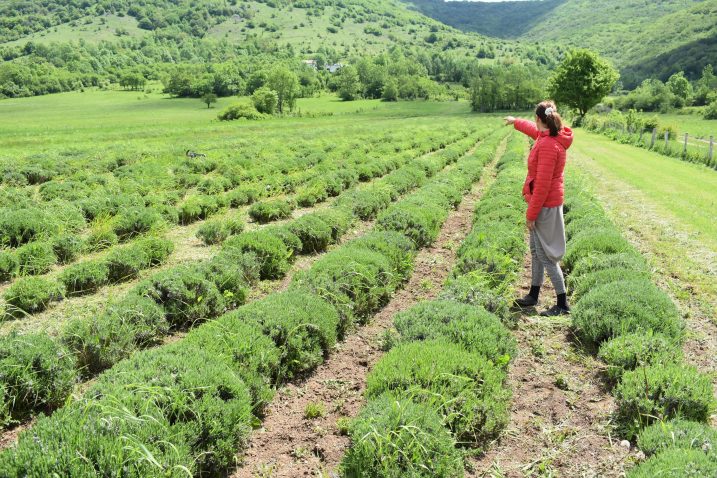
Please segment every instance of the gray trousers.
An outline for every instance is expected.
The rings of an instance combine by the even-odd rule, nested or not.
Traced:
[[[535,222],[535,229],[530,232],[530,248],[532,259],[532,286],[541,286],[544,281],[544,277],[546,270],[557,294],[565,294],[566,290],[564,278],[559,262],[565,254],[565,236],[562,206],[550,208],[543,208]]]

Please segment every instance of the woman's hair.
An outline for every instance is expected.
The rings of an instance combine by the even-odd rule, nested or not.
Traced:
[[[550,132],[550,136],[557,136],[562,128],[562,120],[553,101],[547,100],[538,104],[535,111],[536,116],[547,126]]]

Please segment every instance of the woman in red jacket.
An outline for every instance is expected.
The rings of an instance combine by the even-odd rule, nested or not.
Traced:
[[[536,306],[546,270],[557,293],[557,304],[540,314],[544,316],[555,316],[569,313],[570,309],[567,302],[565,283],[559,263],[565,253],[565,237],[563,217],[563,209],[564,189],[563,185],[566,151],[572,143],[573,135],[570,128],[563,126],[555,105],[552,101],[544,101],[537,105],[535,112],[535,122],[508,117],[505,118],[506,124],[511,124],[519,131],[536,140],[528,156],[528,171],[522,193],[527,203],[526,223],[530,233],[530,247],[532,258],[532,281],[529,295],[515,301],[521,307]]]

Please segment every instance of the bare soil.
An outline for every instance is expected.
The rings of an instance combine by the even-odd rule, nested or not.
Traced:
[[[452,211],[444,225],[436,242],[430,247],[420,251],[416,259],[413,274],[403,289],[397,292],[387,306],[375,316],[369,324],[357,330],[338,345],[329,358],[307,379],[282,387],[269,407],[261,429],[257,430],[250,439],[250,446],[242,460],[241,466],[231,475],[235,478],[258,477],[273,477],[335,476],[337,468],[349,444],[348,437],[340,435],[337,425],[338,419],[355,416],[365,403],[363,394],[367,372],[382,356],[381,339],[384,332],[391,327],[393,315],[421,301],[436,298],[454,264],[457,247],[471,229],[473,210],[483,190],[493,177],[493,170],[489,165],[484,172],[483,178],[464,198],[457,210]],[[323,409],[322,416],[310,420],[304,416],[308,404],[319,404]]]
[[[470,477],[568,477],[603,478],[624,476],[625,469],[635,451],[620,445],[620,439],[613,436],[610,416],[616,407],[601,375],[603,367],[589,351],[584,350],[571,333],[569,316],[554,318],[539,317],[536,313],[553,305],[555,298],[552,286],[547,276],[538,307],[521,312],[515,332],[519,350],[509,369],[508,383],[514,393],[509,424],[503,434],[484,456],[469,461]],[[515,292],[521,296],[528,293],[530,282],[530,259],[529,254],[525,261],[520,288]]]

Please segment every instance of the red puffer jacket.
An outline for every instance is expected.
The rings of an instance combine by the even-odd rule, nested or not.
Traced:
[[[540,132],[535,124],[531,121],[517,119],[514,124],[515,129],[536,140],[530,152],[528,160],[528,173],[523,188],[523,196],[528,204],[526,218],[531,221],[535,221],[543,207],[556,207],[563,204],[564,196],[564,169],[566,161],[566,151],[573,142],[573,134],[571,129],[564,126],[556,137],[550,136],[548,131]]]

